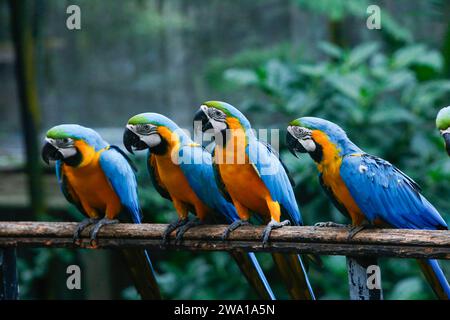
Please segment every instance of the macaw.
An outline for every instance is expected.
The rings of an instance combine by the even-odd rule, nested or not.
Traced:
[[[223,198],[215,183],[211,161],[211,155],[198,144],[194,143],[191,139],[176,123],[164,116],[156,113],[144,113],[131,117],[126,126],[123,142],[128,151],[148,149],[147,165],[154,186],[161,196],[173,202],[179,218],[169,225],[163,236],[163,242],[167,244],[170,233],[177,229],[176,241],[181,241],[183,234],[191,227],[204,222],[208,219],[217,221],[217,214],[222,215],[221,221],[233,222],[238,219],[234,206]],[[275,300],[274,295],[254,253],[232,252],[231,254],[249,282],[261,298]],[[189,211],[196,215],[196,219],[189,221],[188,216]]]
[[[290,179],[284,166],[275,152],[270,145],[259,141],[253,132],[249,121],[239,110],[227,103],[218,101],[209,101],[201,105],[194,117],[194,125],[199,122],[204,133],[212,129],[214,135],[215,147],[213,153],[214,162],[213,166],[217,184],[222,192],[235,206],[240,219],[232,223],[224,234],[225,238],[238,227],[249,223],[251,213],[258,213],[257,217],[261,218],[268,223],[262,235],[263,246],[267,243],[272,229],[279,228],[290,224],[301,225],[302,221],[299,209],[297,205]],[[295,299],[314,299],[314,294],[309,282],[301,257],[295,254],[286,255],[276,253],[272,254],[276,264],[291,295]],[[287,214],[291,220],[281,221],[281,214]]]
[[[50,160],[55,161],[57,179],[62,192],[67,200],[77,208],[86,218],[77,227],[73,238],[75,243],[79,243],[82,230],[90,225],[94,225],[90,233],[91,245],[95,246],[97,242],[97,235],[102,226],[118,223],[118,218],[130,220],[134,223],[141,223],[141,212],[138,198],[136,178],[133,169],[135,169],[130,160],[120,148],[110,145],[94,130],[75,124],[63,124],[51,128],[46,135],[46,142],[42,150],[42,158],[48,164]],[[161,299],[160,291],[156,281],[152,264],[147,251],[140,249],[124,249],[120,251],[125,258],[135,285],[142,298],[149,299]]]
[[[436,125],[437,127],[440,131],[444,139],[446,147],[446,151],[450,157],[450,106],[449,106],[440,110],[437,116],[436,121]]]
[[[332,122],[318,118],[310,117],[304,117],[292,121],[287,129],[286,141],[289,149],[296,157],[296,152],[308,153],[315,162],[318,168],[320,184],[333,203],[343,214],[351,219],[353,225],[348,237],[353,237],[356,233],[369,226],[386,226],[395,228],[416,229],[447,229],[447,224],[430,202],[421,195],[419,186],[409,177],[390,163],[382,159],[364,152],[349,139],[344,130]],[[437,261],[433,260],[418,260],[424,274],[438,298],[446,299],[450,298],[450,287]],[[317,224],[321,226],[338,226],[331,222]]]

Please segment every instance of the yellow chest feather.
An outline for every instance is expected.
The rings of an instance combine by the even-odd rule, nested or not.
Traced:
[[[98,160],[100,153],[99,151],[89,163],[81,167],[73,167],[63,164],[62,171],[75,195],[81,202],[85,210],[89,216],[103,216],[107,210],[109,215],[116,215],[120,212],[121,208],[120,200],[105,176]]]

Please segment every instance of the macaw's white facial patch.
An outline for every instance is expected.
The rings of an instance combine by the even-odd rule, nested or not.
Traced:
[[[307,152],[314,152],[316,150],[316,146],[315,142],[311,139],[307,138],[308,139],[298,139],[299,143],[304,147]]]
[[[77,150],[74,146],[74,140],[70,138],[59,139],[45,138],[46,142],[49,143],[54,146],[63,157],[65,159],[73,156],[77,154]]]
[[[147,146],[151,148],[156,146],[160,144],[162,141],[161,136],[157,133],[153,133],[145,136],[139,135],[139,137]]]
[[[440,130],[441,134],[442,135],[446,134],[450,134],[450,127],[444,130]]]
[[[227,129],[227,127],[226,123],[222,121],[218,121],[211,118],[209,120],[215,132],[219,133],[220,132]]]
[[[77,149],[74,147],[69,147],[67,148],[58,148],[58,151],[62,154],[64,159],[66,159],[70,157],[75,156],[77,152]]]

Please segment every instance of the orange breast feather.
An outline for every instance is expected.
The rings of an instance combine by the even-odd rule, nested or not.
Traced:
[[[248,157],[245,150],[245,132],[239,124],[233,122],[228,124],[231,129],[232,134],[224,148],[217,144],[215,154],[215,160],[219,167],[220,174],[228,192],[233,200],[238,202],[245,207],[266,217],[270,217],[269,209],[267,205],[267,201],[272,201],[270,193],[254,167],[249,161]]]
[[[83,161],[79,167],[73,167],[63,164],[62,168],[62,172],[71,188],[81,203],[88,216],[94,218],[99,218],[106,216],[112,219],[116,218],[122,208],[119,198],[109,183],[100,166],[99,159],[101,152],[97,152],[91,147],[87,145],[83,142],[77,141],[77,148],[83,155]]]
[[[322,174],[323,183],[330,188],[337,201],[345,207],[351,218],[353,225],[358,225],[362,223],[365,217],[351,195],[340,175],[340,168],[342,160],[336,145],[329,140],[326,134],[320,131],[313,131],[312,136],[315,142],[321,145],[323,154],[322,161],[317,165],[318,169]]]

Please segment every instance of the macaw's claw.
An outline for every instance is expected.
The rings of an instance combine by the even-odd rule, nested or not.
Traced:
[[[98,233],[102,227],[106,225],[115,224],[119,223],[119,220],[115,219],[112,219],[105,218],[98,220],[98,221],[95,225],[90,234],[90,244],[92,247],[96,247],[97,245],[97,237]]]
[[[281,228],[281,227],[290,225],[290,221],[289,220],[281,221],[283,222],[278,222],[274,220],[271,220],[267,225],[263,232],[262,240],[263,246],[264,247],[267,243],[269,239],[271,231],[274,229],[276,229]]]
[[[355,235],[365,229],[371,228],[371,225],[366,224],[362,224],[357,226],[352,226],[350,230],[348,235],[347,240],[351,240]]]
[[[203,224],[204,223],[200,220],[196,218],[196,219],[190,221],[183,225],[182,227],[178,228],[176,235],[175,244],[181,244],[183,237],[187,230],[188,230],[193,227]]]
[[[229,236],[231,232],[232,232],[241,226],[247,225],[251,225],[250,224],[248,221],[242,220],[236,220],[228,226],[227,227],[222,235],[222,240],[225,241]]]
[[[81,234],[84,229],[89,226],[93,224],[97,223],[98,219],[88,218],[86,218],[78,224],[74,233],[73,238],[73,243],[77,245],[80,245],[81,243]]]
[[[165,246],[169,243],[169,237],[172,232],[177,229],[185,225],[189,221],[186,217],[186,219],[178,219],[177,221],[170,223],[164,232],[162,236],[162,245]]]
[[[319,222],[315,224],[314,223],[314,227],[331,227],[340,228],[344,228],[348,227],[348,225],[336,223],[334,222],[329,221],[327,222]]]

